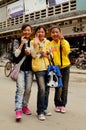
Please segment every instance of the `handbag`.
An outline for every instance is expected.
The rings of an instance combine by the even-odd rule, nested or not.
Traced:
[[[47,87],[52,87],[56,88],[56,87],[60,88],[63,87],[61,75],[59,66],[50,65],[48,66],[47,75]]]
[[[62,80],[62,78],[59,66],[55,65],[54,64],[52,56],[50,54],[49,61],[50,65],[48,66],[47,75],[47,87],[51,87],[52,89],[52,87],[56,88],[56,87],[60,88],[63,87]]]
[[[25,55],[20,62],[14,66],[11,72],[10,77],[12,80],[16,81],[20,70],[20,68],[26,57]]]

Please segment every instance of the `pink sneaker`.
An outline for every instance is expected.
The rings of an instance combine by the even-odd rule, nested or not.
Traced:
[[[64,106],[61,107],[61,112],[64,113],[66,112],[66,110]]]
[[[16,111],[16,120],[18,120],[22,118],[22,111],[20,110],[21,111]]]
[[[22,108],[22,112],[27,115],[31,115],[32,114],[30,109],[26,106]]]
[[[61,107],[59,106],[58,105],[55,109],[56,112],[60,112],[61,111]]]

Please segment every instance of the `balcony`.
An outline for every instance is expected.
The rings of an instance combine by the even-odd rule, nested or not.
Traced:
[[[30,25],[31,23],[32,27],[34,27],[40,25],[53,23],[55,22],[59,22],[60,20],[60,22],[66,18],[70,18],[70,17],[78,15],[78,13],[76,13],[76,0],[73,0],[66,2],[59,5],[58,5],[51,7],[46,7],[46,9],[42,10],[26,15],[24,14],[21,16],[16,17],[12,19],[7,19],[6,21],[0,22],[0,38],[1,36],[2,35],[9,32],[20,30],[22,23],[29,22]]]

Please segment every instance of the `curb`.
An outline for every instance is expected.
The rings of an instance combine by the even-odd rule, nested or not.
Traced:
[[[5,65],[0,65],[0,67],[5,67]]]
[[[81,74],[86,74],[86,72],[76,72],[70,71],[70,73],[74,73]]]

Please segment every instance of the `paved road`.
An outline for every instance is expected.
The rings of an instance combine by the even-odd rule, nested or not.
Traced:
[[[67,112],[66,114],[56,113],[54,110],[53,97],[54,99],[54,89],[51,89],[50,94],[49,105],[49,109],[52,113],[52,116],[50,117],[46,117],[46,120],[44,121],[43,122],[38,120],[36,116],[36,105],[37,87],[36,82],[33,83],[32,91],[30,99],[29,106],[32,111],[32,115],[29,116],[23,115],[23,119],[22,119],[21,123],[16,123],[15,120],[14,102],[15,92],[15,82],[14,82],[9,78],[4,77],[3,68],[0,67],[0,106],[0,130],[39,130],[86,130],[86,78],[85,74],[83,74],[71,73],[70,78],[69,88],[68,99]]]

